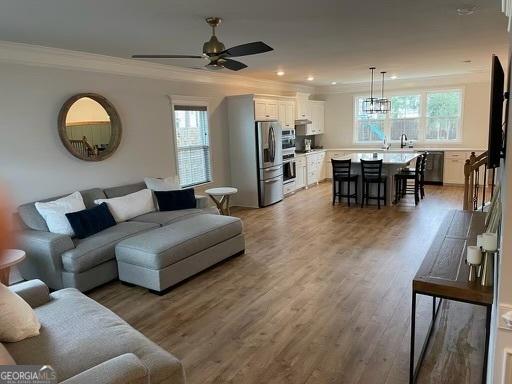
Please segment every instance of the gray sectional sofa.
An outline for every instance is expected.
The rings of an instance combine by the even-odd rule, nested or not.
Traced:
[[[63,289],[50,294],[47,286],[39,280],[33,280],[9,287],[20,296],[34,309],[41,324],[40,335],[17,342],[3,344],[18,365],[49,365],[55,370],[58,382],[64,384],[89,384],[93,383],[114,384],[157,384],[161,383],[176,384],[185,384],[185,374],[181,363],[172,355],[145,337],[112,312],[75,289]]]
[[[116,246],[122,258],[120,266],[121,280],[146,287],[155,291],[160,292],[220,261],[233,255],[243,253],[245,245],[241,221],[237,218],[218,215],[217,208],[208,207],[208,198],[199,196],[196,209],[148,213],[116,225],[84,239],[73,239],[68,236],[49,232],[46,223],[35,208],[35,202],[25,204],[17,207],[23,228],[19,235],[19,247],[27,252],[27,258],[19,267],[24,279],[41,279],[52,289],[71,287],[86,291],[117,278],[119,261],[116,257]],[[94,200],[123,196],[146,188],[144,182],[105,189],[98,188],[81,191],[84,202],[87,208],[94,206]],[[55,197],[42,201],[50,201],[59,198]]]

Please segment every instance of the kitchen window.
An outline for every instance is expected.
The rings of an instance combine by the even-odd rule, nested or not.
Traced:
[[[427,99],[427,109],[426,129],[425,140],[449,141],[458,140],[460,135],[461,105],[462,93],[458,90],[443,92],[428,92],[426,97]]]
[[[363,105],[364,97],[360,97],[356,99],[356,124],[357,142],[379,142],[383,140],[384,136],[384,130],[385,114],[366,114],[363,110]]]
[[[399,141],[402,134],[405,133],[409,140],[417,141],[419,138],[421,111],[420,103],[421,95],[405,95],[401,96],[391,96],[391,109],[389,117],[390,133],[388,137],[393,141]]]
[[[181,187],[189,187],[200,184],[206,183],[211,181],[211,167],[208,120],[208,110],[206,105],[189,105],[173,104],[174,116],[175,138],[177,155],[177,167]]]
[[[408,139],[417,142],[428,141],[441,142],[461,140],[461,133],[462,89],[449,90],[427,91],[396,94],[387,95],[391,101],[391,111],[387,114],[366,115],[361,107],[366,96],[359,96],[355,98],[354,143],[379,143],[386,139],[391,142],[398,142],[404,132]]]

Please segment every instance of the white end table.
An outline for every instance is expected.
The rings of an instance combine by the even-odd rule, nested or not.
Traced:
[[[209,195],[216,205],[222,215],[230,215],[230,211],[229,204],[230,196],[238,192],[238,188],[228,187],[221,187],[217,188],[213,188],[205,190],[205,193]]]
[[[11,267],[19,263],[25,259],[26,255],[25,251],[16,249],[9,249],[0,254],[0,283],[1,283],[7,286],[9,285],[10,271]]]

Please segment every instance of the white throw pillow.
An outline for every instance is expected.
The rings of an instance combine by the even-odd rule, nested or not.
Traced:
[[[26,338],[39,335],[40,324],[32,308],[19,296],[0,283],[0,342],[17,342]]]
[[[119,223],[141,215],[155,211],[155,207],[151,190],[147,189],[143,189],[143,190],[123,196],[109,199],[98,199],[93,202],[96,204],[100,204],[105,202],[116,221]]]
[[[54,233],[63,234],[74,236],[73,230],[65,214],[80,211],[86,209],[82,196],[79,191],[65,197],[49,202],[36,202],[35,205],[36,209],[46,222],[50,232]]]
[[[163,179],[148,177],[144,178],[144,181],[148,189],[155,191],[161,191],[180,190],[181,188],[180,184],[176,177],[172,176]]]

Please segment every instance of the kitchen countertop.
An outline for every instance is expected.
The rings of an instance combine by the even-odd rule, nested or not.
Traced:
[[[390,152],[386,153],[379,153],[377,157],[373,157],[373,153],[363,153],[359,152],[343,156],[338,156],[334,159],[341,159],[346,160],[351,159],[353,163],[359,163],[363,160],[383,160],[383,165],[406,165],[420,155],[417,153],[394,153]]]
[[[312,149],[311,151],[307,152],[297,152],[295,153],[295,157],[310,155],[316,153],[324,152],[328,150],[329,149]]]
[[[426,151],[424,150],[433,151],[455,151],[468,152],[472,151],[479,152],[483,152],[488,149],[482,148],[472,148],[450,147],[445,148],[435,147],[430,147],[418,146],[420,147],[406,148],[402,149],[397,147],[393,147],[386,151],[391,152],[395,152],[418,151]],[[332,151],[349,151],[353,152],[362,151],[366,152],[367,151],[376,152],[385,151],[381,148],[359,147],[353,147],[351,148],[328,148],[323,150]]]

